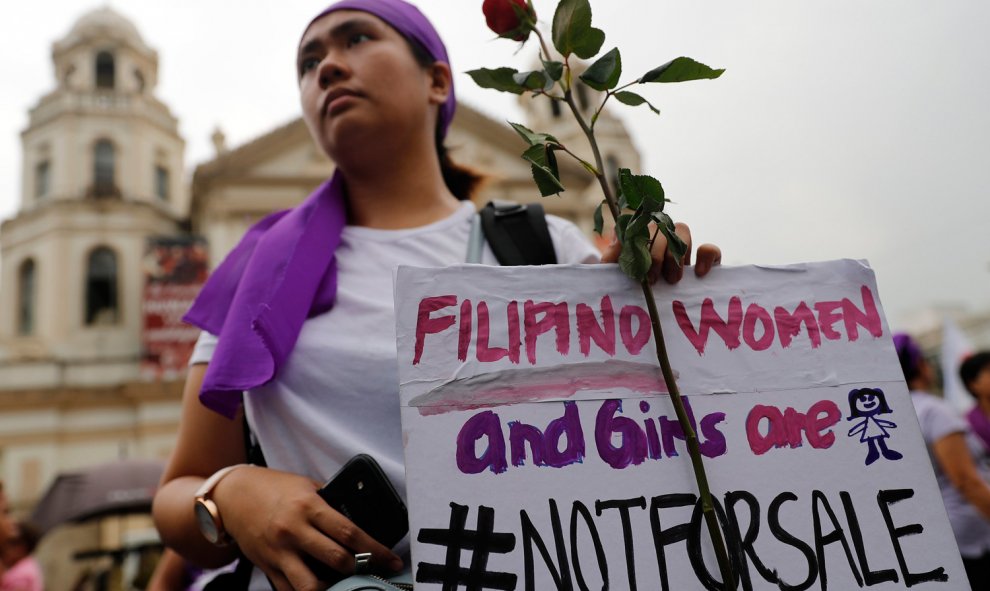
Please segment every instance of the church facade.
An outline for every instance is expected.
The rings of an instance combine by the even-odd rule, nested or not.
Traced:
[[[148,245],[184,241],[205,246],[211,265],[219,262],[251,224],[269,212],[296,205],[333,171],[333,164],[314,144],[300,118],[240,146],[228,149],[219,130],[213,135],[216,157],[195,167],[190,184],[184,184],[184,141],[178,132],[178,118],[154,95],[158,80],[158,56],[128,19],[107,6],[82,15],[65,37],[53,43],[54,89],[36,101],[22,135],[22,189],[16,215],[0,224],[0,476],[15,507],[30,508],[58,473],[124,457],[167,458],[177,430],[182,384],[181,372],[148,372],[148,286],[155,264]],[[461,103],[447,141],[453,158],[490,176],[476,200],[481,204],[493,199],[523,202],[539,200],[528,165],[518,156],[526,146],[510,128]],[[560,159],[565,196],[541,200],[547,211],[573,220],[591,235],[591,213],[600,199],[595,179],[576,163]],[[621,166],[639,170],[640,159],[623,124],[605,113],[596,126],[610,172]],[[544,101],[524,101],[528,126],[551,132],[568,145],[583,145],[580,129]],[[595,96],[579,97],[590,110]]]

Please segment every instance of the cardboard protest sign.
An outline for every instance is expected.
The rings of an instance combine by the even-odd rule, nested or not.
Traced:
[[[495,268],[466,265],[443,269],[399,268],[396,283],[397,337],[412,547],[417,589],[721,589],[684,440],[658,369],[649,321],[639,289],[611,265]],[[741,589],[969,589],[878,298],[873,272],[862,262],[845,260],[774,268],[754,267],[723,268],[701,281],[689,274],[675,287],[659,284],[656,291],[671,361],[690,410]]]

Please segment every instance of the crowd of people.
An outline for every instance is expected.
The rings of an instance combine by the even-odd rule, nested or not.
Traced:
[[[960,373],[962,383],[977,402],[965,418],[942,399],[930,393],[937,382],[934,368],[925,358],[919,346],[909,335],[901,333],[894,336],[894,343],[941,493],[948,518],[953,530],[972,589],[990,589],[990,418],[990,352],[980,352],[961,362]]]

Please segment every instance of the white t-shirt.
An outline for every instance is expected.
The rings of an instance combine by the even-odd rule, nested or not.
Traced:
[[[246,393],[245,410],[251,430],[258,438],[269,467],[304,475],[318,481],[326,480],[354,455],[365,452],[375,458],[404,498],[405,479],[398,393],[398,375],[394,312],[393,275],[399,265],[431,267],[463,263],[466,259],[470,230],[476,209],[467,201],[453,215],[434,223],[413,229],[385,230],[346,226],[336,253],[338,289],[334,306],[329,312],[306,320],[292,353],[274,381]],[[546,216],[558,260],[560,264],[598,262],[599,254],[577,227],[560,217]],[[208,363],[216,344],[216,337],[203,332],[196,346],[190,363]],[[498,265],[491,248],[484,246],[482,264]]]
[[[932,453],[932,445],[943,437],[956,433],[963,433],[980,474],[986,482],[990,482],[990,470],[982,445],[970,431],[967,423],[941,399],[921,391],[911,391],[911,398],[915,408],[922,434],[929,452],[948,518],[953,530],[961,555],[966,558],[979,558],[990,551],[990,522],[969,503],[951,483]]]

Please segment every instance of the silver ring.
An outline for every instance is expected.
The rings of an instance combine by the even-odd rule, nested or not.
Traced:
[[[372,553],[360,553],[355,555],[355,565],[354,572],[359,575],[368,572],[370,569],[370,562],[372,557]]]

